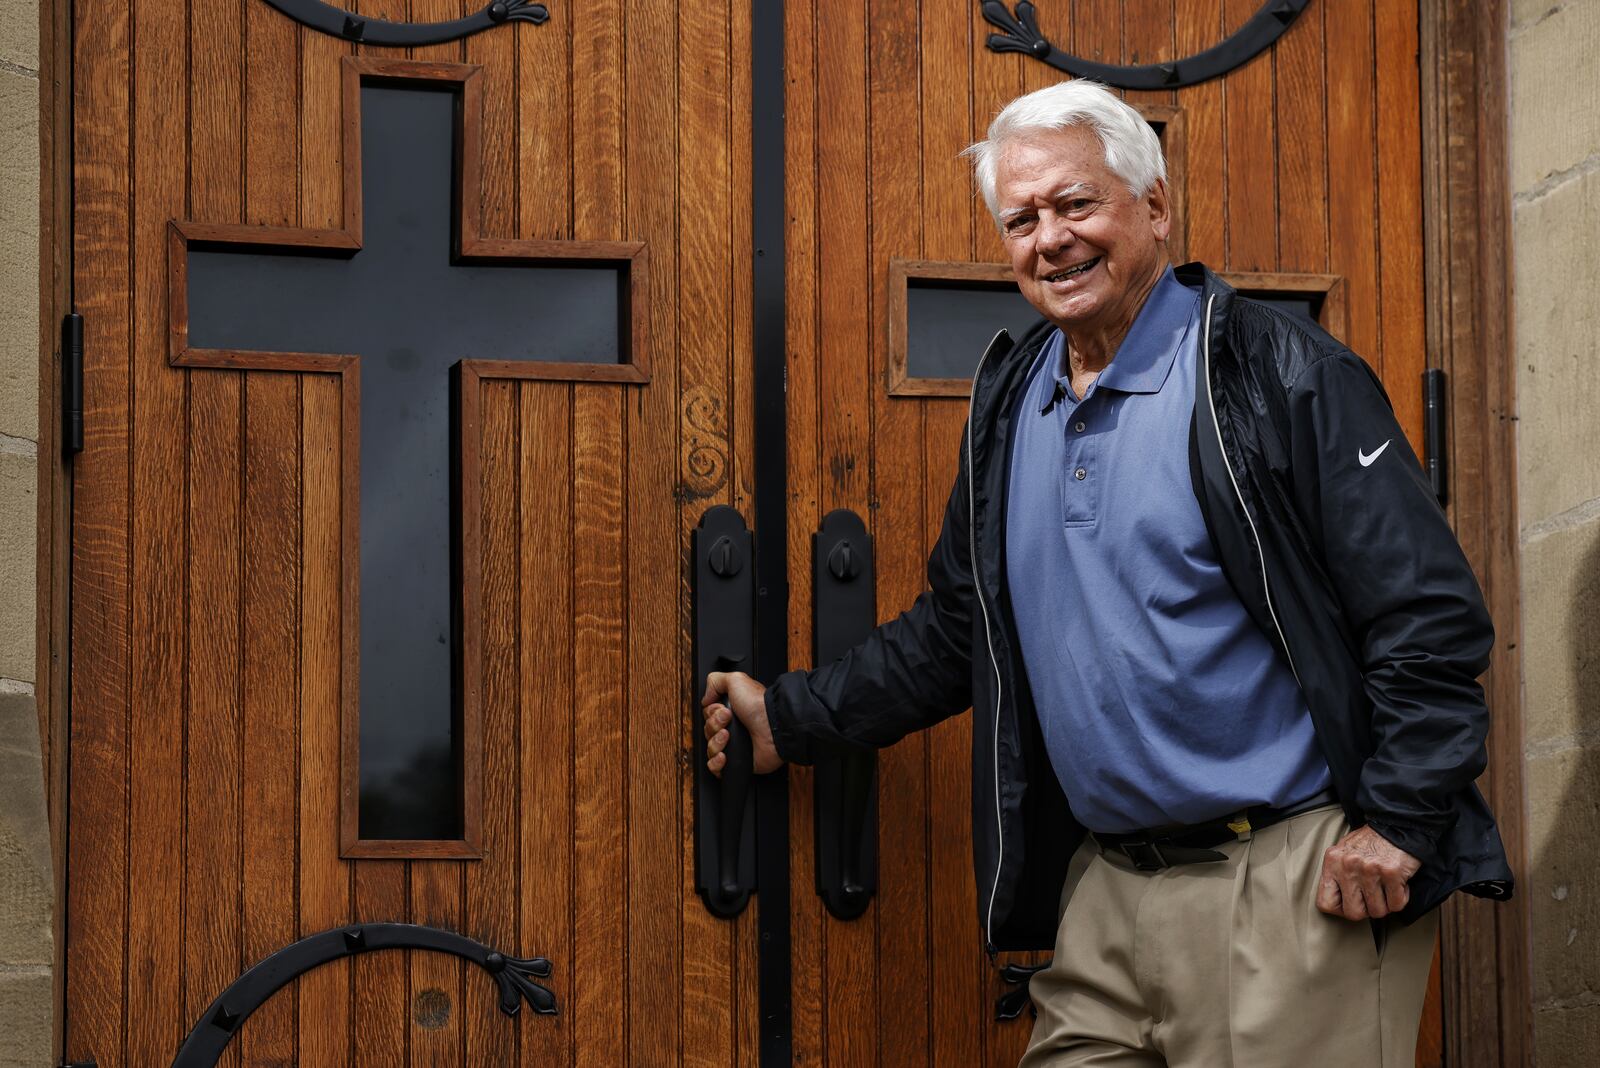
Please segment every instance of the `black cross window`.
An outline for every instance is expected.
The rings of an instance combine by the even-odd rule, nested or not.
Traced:
[[[640,382],[645,378],[633,296],[642,284],[642,247],[636,243],[523,242],[477,238],[477,68],[431,65],[427,75],[395,81],[396,64],[351,59],[345,72],[359,87],[359,203],[348,205],[345,231],[319,231],[174,224],[174,361],[184,365],[344,371],[347,390],[359,380],[359,660],[360,786],[359,839],[465,839],[470,850],[476,827],[465,826],[461,793],[463,746],[459,679],[464,643],[462,600],[474,594],[451,580],[461,554],[461,498],[451,476],[466,449],[475,459],[477,442],[460,440],[450,386],[452,370],[465,366],[478,377],[543,377]],[[355,850],[347,814],[345,846]]]

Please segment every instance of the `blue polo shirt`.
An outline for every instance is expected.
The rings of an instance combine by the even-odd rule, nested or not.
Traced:
[[[1060,331],[1045,345],[1016,404],[1006,510],[1006,577],[1024,661],[1050,759],[1076,818],[1092,831],[1113,832],[1200,822],[1258,804],[1286,806],[1327,788],[1330,774],[1314,738],[1308,710],[1293,674],[1246,612],[1224,576],[1191,487],[1188,447],[1200,329],[1198,293],[1179,283],[1169,269],[1155,287],[1114,358],[1081,400],[1073,392]]]

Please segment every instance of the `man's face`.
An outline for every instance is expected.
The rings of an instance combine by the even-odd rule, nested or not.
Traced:
[[[1125,183],[1106,167],[1102,145],[1092,129],[1077,126],[1029,135],[1005,144],[996,166],[997,209],[1003,237],[1021,293],[1047,319],[1071,332],[1127,326],[1167,260],[1164,242],[1171,227],[1165,187],[1160,181],[1145,197],[1133,197]]]

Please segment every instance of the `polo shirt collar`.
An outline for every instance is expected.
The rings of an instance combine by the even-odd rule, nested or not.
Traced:
[[[1152,290],[1115,355],[1097,379],[1096,388],[1107,388],[1126,393],[1154,394],[1160,391],[1175,361],[1176,354],[1194,320],[1194,312],[1199,299],[1196,292],[1177,281],[1172,269],[1168,267]],[[1063,369],[1057,356],[1058,382],[1070,391],[1070,369]]]

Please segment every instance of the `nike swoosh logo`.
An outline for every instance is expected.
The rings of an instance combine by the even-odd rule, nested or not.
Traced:
[[[1392,439],[1386,441],[1370,454],[1365,453],[1358,448],[1358,459],[1362,467],[1370,466],[1386,449]]]

